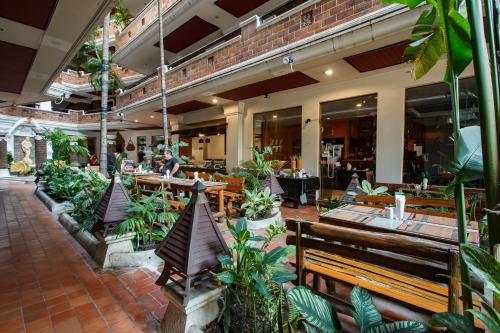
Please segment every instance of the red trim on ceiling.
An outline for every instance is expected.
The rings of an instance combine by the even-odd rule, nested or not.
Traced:
[[[211,104],[195,100],[192,100],[190,101],[173,106],[168,106],[167,110],[169,114],[179,114],[203,109],[213,106]],[[163,111],[159,110],[155,112],[157,112],[161,113]]]
[[[32,63],[35,57],[37,51],[30,48],[1,41],[0,42],[0,91],[20,94]]]
[[[214,4],[232,15],[239,18],[247,13],[269,1],[270,0],[217,0]]]
[[[265,80],[237,88],[217,94],[217,96],[226,99],[237,101],[281,91],[318,83],[319,81],[308,76],[301,72],[294,72],[285,75]]]
[[[164,46],[165,50],[175,53],[177,53],[209,35],[219,30],[219,28],[211,23],[204,20],[198,16],[194,16],[168,35],[164,37]],[[159,42],[154,45],[159,47]]]
[[[397,65],[405,62],[404,55],[404,51],[409,42],[405,41],[399,43],[387,46],[348,57],[343,59],[360,72],[365,72]]]
[[[16,0],[2,0],[0,3],[0,16],[9,20],[17,22],[41,29],[45,30],[49,23],[52,14],[57,4],[57,0],[22,0],[24,1]]]

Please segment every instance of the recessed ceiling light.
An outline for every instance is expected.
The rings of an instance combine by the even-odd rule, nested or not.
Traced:
[[[213,98],[212,101],[213,104],[215,104],[219,101],[215,98]]]
[[[136,119],[133,121],[136,123],[139,121]]]
[[[326,120],[330,120],[332,118],[328,117],[327,116]]]
[[[356,107],[360,108],[358,107],[362,107],[362,103],[358,103],[357,102]]]
[[[154,115],[150,115],[150,118],[153,119],[156,117]]]
[[[332,69],[328,69],[324,71],[325,75],[331,76],[333,74],[333,70]]]
[[[275,119],[277,118],[277,115],[274,115],[272,116],[274,120]]]

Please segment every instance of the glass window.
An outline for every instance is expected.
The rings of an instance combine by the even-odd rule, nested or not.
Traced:
[[[451,98],[449,86],[443,83],[429,85],[406,89],[405,142],[403,180],[407,183],[420,183],[424,177],[428,178],[430,184],[439,185],[448,185],[452,177],[441,166],[446,165],[453,157],[454,145],[452,139],[453,128],[451,114]],[[479,112],[477,104],[477,91],[474,78],[461,79],[459,84],[460,94],[460,127],[479,125]],[[480,182],[466,185],[476,187],[481,186]]]
[[[321,194],[323,198],[331,195],[332,190],[346,190],[354,173],[358,174],[360,180],[366,179],[373,183],[375,174],[377,98],[376,94],[366,95],[321,103],[321,148],[320,168],[321,176]]]
[[[302,124],[301,106],[268,112],[254,114],[254,147],[261,149],[266,146],[271,146],[273,149],[273,155],[269,158],[279,160],[290,160],[290,156],[297,156],[301,155],[301,122]]]

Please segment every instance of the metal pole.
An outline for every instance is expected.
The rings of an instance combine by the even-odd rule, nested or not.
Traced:
[[[164,47],[163,32],[163,28],[161,8],[161,0],[157,0],[158,13],[159,31],[160,60],[160,71],[161,89],[162,109],[163,127],[163,131],[165,147],[169,147],[168,119],[167,106],[166,86],[165,73]]]
[[[498,32],[498,30],[496,35],[495,30],[494,7],[493,0],[485,0],[485,8],[486,26],[488,37],[489,45],[489,53],[491,64],[491,73],[495,107],[497,126],[497,140],[499,146],[500,144],[500,92],[498,67],[497,54],[497,43],[496,39]]]
[[[496,120],[492,82],[491,81],[491,69],[488,57],[487,48],[483,26],[483,16],[481,2],[476,0],[466,0],[468,18],[471,27],[472,47],[474,59],[474,67],[475,75],[478,91],[478,96],[480,116],[485,186],[486,190],[486,204],[488,209],[494,209],[495,205],[499,202],[498,175],[498,150],[496,134]],[[490,247],[500,243],[500,216],[488,213],[488,224]]]
[[[104,17],[103,32],[103,41],[102,64],[102,77],[101,101],[100,146],[100,161],[99,170],[103,175],[107,175],[107,127],[108,105],[109,70],[109,36],[110,16],[110,12]]]

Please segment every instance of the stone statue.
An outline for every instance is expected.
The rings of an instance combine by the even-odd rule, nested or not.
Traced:
[[[21,144],[22,151],[24,152],[24,158],[21,160],[24,162],[29,165],[30,165],[33,163],[30,157],[31,152],[32,144],[29,137],[25,137]]]

